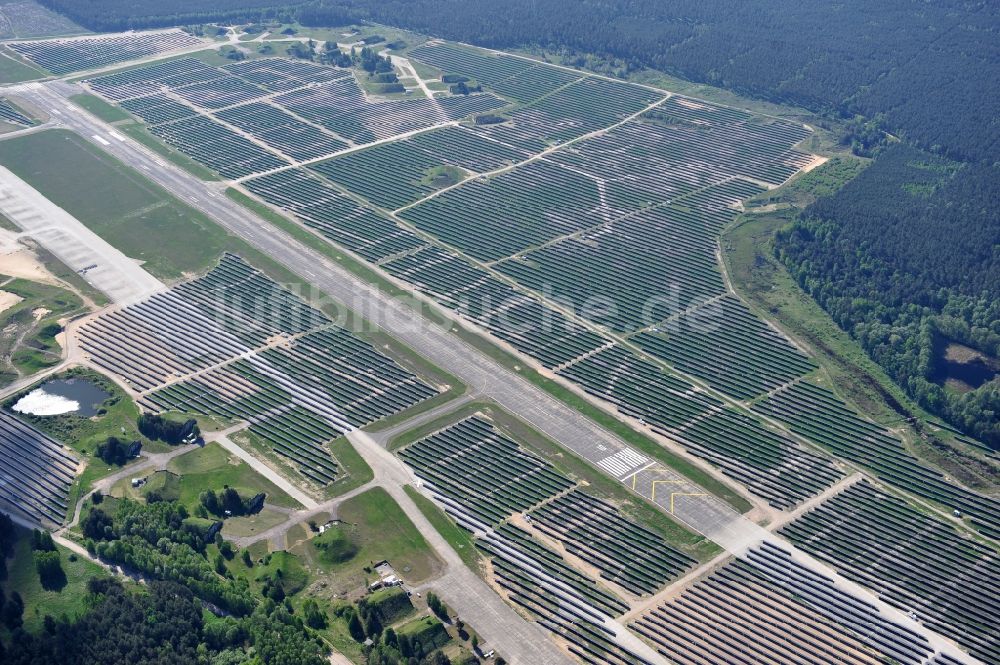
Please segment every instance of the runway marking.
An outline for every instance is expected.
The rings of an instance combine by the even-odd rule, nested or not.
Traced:
[[[651,491],[650,500],[655,502],[656,488],[657,484],[681,484],[687,482],[679,479],[677,480],[661,480],[653,481],[651,485]]]
[[[635,486],[637,477],[639,473],[648,469],[656,464],[655,460],[650,462],[644,466],[633,471],[629,474],[620,479],[622,482],[626,482],[631,476],[632,479],[632,489],[635,490]]]
[[[103,145],[106,146],[110,145],[110,142],[105,139],[99,135],[94,133],[93,138]]]
[[[630,473],[638,467],[649,462],[648,458],[630,449],[626,448],[598,461],[597,465],[619,478],[619,480],[624,481]]]
[[[123,142],[126,140],[125,137],[118,133],[112,130],[113,131],[109,131],[109,135],[118,140]]]
[[[705,496],[709,496],[705,493],[671,493],[670,500],[670,506],[669,511],[672,516],[674,513],[674,500],[676,496],[688,496],[692,497]]]

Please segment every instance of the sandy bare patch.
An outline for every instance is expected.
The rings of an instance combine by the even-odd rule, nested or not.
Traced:
[[[827,157],[817,155],[813,155],[813,159],[807,164],[801,168],[801,173],[807,173],[812,170],[820,166],[828,161]]]
[[[1,313],[14,306],[23,300],[23,298],[11,292],[0,290],[0,313]]]
[[[59,281],[53,276],[38,259],[34,252],[21,243],[16,232],[5,229],[0,229],[0,274],[54,285],[58,285]]]
[[[692,99],[676,96],[676,103],[681,106],[691,109],[696,110],[702,110],[709,109],[712,107],[700,103]]]

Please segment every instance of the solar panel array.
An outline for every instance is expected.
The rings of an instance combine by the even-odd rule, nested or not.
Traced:
[[[50,40],[10,42],[8,46],[23,56],[28,58],[47,70],[58,75],[101,67],[201,44],[201,40],[180,30],[157,31],[105,36],[92,36]]]
[[[929,628],[955,640],[983,662],[1000,662],[1000,554],[992,548],[961,536],[949,525],[914,508],[901,499],[862,480],[782,529],[780,533],[806,552],[837,569],[842,575],[877,591],[883,600],[906,612],[914,612]]]
[[[490,558],[492,575],[510,600],[532,614],[541,625],[565,641],[568,649],[586,662],[633,664],[642,662],[604,626],[607,620],[630,609],[623,597],[651,595],[692,567],[696,561],[669,544],[664,537],[628,519],[617,507],[590,496],[565,475],[480,416],[471,416],[410,444],[399,453],[441,505],[458,523],[475,534],[477,546]],[[555,549],[556,544],[598,572],[605,585],[571,564]]]
[[[905,665],[918,665],[935,652],[923,638],[881,616],[874,607],[836,588],[831,581],[810,571],[792,560],[784,550],[767,543],[749,552],[748,561],[735,560],[686,589],[677,597],[646,613],[630,627],[658,646],[658,651],[671,661],[682,665],[744,663],[867,663],[873,665],[891,660]]]
[[[6,99],[0,98],[0,121],[6,122],[23,126],[30,126],[34,124],[33,120],[11,102]]]
[[[831,463],[743,411],[716,411],[721,398],[753,402],[812,373],[816,364],[728,293],[715,257],[718,236],[745,199],[782,183],[814,159],[794,146],[811,133],[804,125],[503,55],[433,41],[410,52],[408,57],[482,83],[489,93],[386,100],[368,99],[349,71],[276,57],[214,68],[185,58],[92,80],[94,89],[150,118],[153,131],[229,177],[241,179],[247,190],[295,215],[305,225],[423,291],[506,344],[654,428],[717,467],[777,508],[790,508],[835,481],[840,474]],[[982,506],[977,523],[989,529],[991,502],[953,487],[933,490],[945,500],[956,493]],[[450,126],[463,117],[500,109],[503,123]],[[216,88],[221,101],[199,95]],[[384,142],[360,151],[351,148],[375,141]],[[825,446],[823,437],[805,436]]]
[[[6,504],[9,510],[15,510],[40,523],[62,524],[67,517],[69,494],[79,463],[75,456],[55,440],[19,419],[12,414],[0,409],[0,505]]]
[[[249,431],[296,466],[304,476],[324,486],[337,478],[338,468],[325,444],[343,433],[405,409],[438,392],[360,338],[334,325],[327,317],[235,255],[226,255],[218,266],[203,277],[155,295],[145,301],[103,315],[80,328],[80,345],[94,363],[136,388],[142,407],[155,412],[175,410],[221,416],[249,423]]]

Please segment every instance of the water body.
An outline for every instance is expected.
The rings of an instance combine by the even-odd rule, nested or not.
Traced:
[[[12,407],[14,411],[39,416],[49,416],[71,414],[87,417],[95,415],[103,402],[111,395],[95,384],[85,379],[72,378],[48,381],[24,396]]]

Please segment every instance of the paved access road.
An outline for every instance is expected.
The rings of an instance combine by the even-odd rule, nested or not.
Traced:
[[[347,434],[348,439],[373,470],[376,482],[388,492],[446,565],[445,574],[427,585],[489,644],[497,648],[509,662],[527,665],[569,665],[574,662],[553,643],[539,625],[527,621],[518,614],[488,585],[467,567],[455,551],[431,524],[403,488],[408,484],[417,485],[416,479],[409,467],[366,433],[358,430]]]
[[[449,332],[452,319],[442,318],[446,325],[435,324],[404,304],[358,278],[334,262],[224,196],[217,188],[170,164],[130,139],[122,136],[98,119],[74,106],[66,98],[81,91],[79,87],[58,81],[18,91],[45,109],[73,109],[59,116],[62,123],[146,175],[201,211],[228,230],[324,292],[327,296],[360,314],[431,361],[566,448],[613,475],[731,553],[742,557],[751,545],[767,539],[793,551],[797,560],[837,582],[856,596],[876,605],[883,614],[923,635],[964,662],[977,662],[944,643],[940,636],[885,604],[874,594],[842,578],[829,568],[743,517],[723,501],[677,473],[652,462],[603,428],[465,343]],[[436,533],[429,525],[416,521],[423,533]],[[401,506],[415,508],[411,501],[401,500]],[[521,662],[543,663],[538,658]],[[475,602],[488,602],[484,596]],[[541,644],[552,646],[546,639]]]

